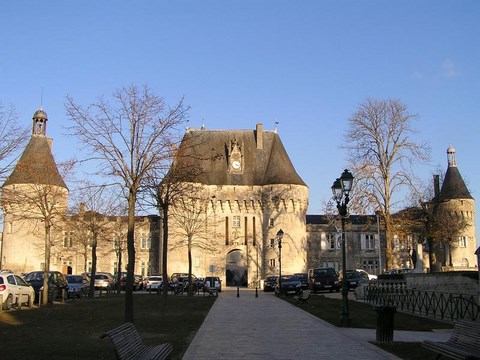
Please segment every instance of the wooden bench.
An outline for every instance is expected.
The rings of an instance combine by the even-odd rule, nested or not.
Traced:
[[[133,323],[126,323],[101,335],[101,338],[109,337],[113,343],[117,359],[124,360],[166,359],[167,357],[173,349],[171,344],[167,343],[155,346],[148,346],[144,345],[139,333]]]
[[[476,359],[480,359],[480,322],[473,322],[462,320],[460,320],[455,323],[453,333],[447,342],[437,342],[426,340],[422,342],[422,346],[438,353],[437,359],[444,355],[453,359],[467,359],[471,360]]]
[[[293,297],[298,300],[297,301],[296,304],[306,304],[310,306],[310,305],[308,302],[309,296],[310,298],[311,290],[307,289],[309,290],[304,290],[300,295]]]

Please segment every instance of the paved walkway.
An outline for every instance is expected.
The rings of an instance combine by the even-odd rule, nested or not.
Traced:
[[[278,298],[271,293],[259,292],[255,298],[255,290],[240,289],[238,298],[236,289],[228,288],[222,291],[190,345],[183,358],[184,360],[215,359],[361,359],[369,360],[382,359],[399,359],[367,342],[375,340],[375,330],[338,328]],[[394,341],[421,341],[427,338],[445,342],[450,335],[444,332],[434,333],[394,331]]]

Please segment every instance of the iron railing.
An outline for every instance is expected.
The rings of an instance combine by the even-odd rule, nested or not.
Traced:
[[[480,307],[476,295],[449,293],[411,289],[407,289],[403,286],[388,286],[370,285],[365,288],[363,300],[374,305],[387,306],[395,306],[398,310],[435,318],[452,321],[460,319],[475,321],[480,318]]]

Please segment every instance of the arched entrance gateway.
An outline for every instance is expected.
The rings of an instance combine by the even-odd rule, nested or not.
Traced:
[[[240,286],[244,287],[248,286],[247,259],[245,252],[237,249],[229,252],[226,257],[226,286]]]

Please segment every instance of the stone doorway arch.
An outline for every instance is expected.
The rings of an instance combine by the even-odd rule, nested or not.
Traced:
[[[236,249],[227,253],[226,260],[226,286],[235,286],[248,287],[248,271],[247,257],[244,251]]]

